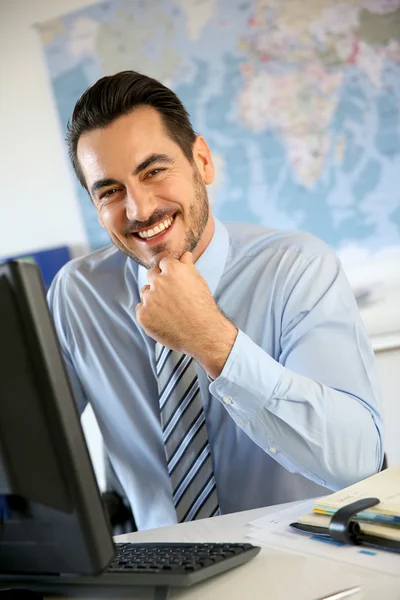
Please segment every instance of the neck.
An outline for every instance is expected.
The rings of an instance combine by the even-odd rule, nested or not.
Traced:
[[[202,235],[198,244],[193,252],[193,261],[196,262],[200,257],[206,249],[211,241],[214,234],[215,226],[214,220],[212,215],[210,211],[208,220]]]

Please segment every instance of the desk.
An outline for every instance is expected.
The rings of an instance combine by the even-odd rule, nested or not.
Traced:
[[[399,577],[394,577],[312,556],[300,556],[264,546],[258,556],[249,563],[206,582],[185,590],[173,590],[170,599],[211,600],[307,600],[313,600],[334,591],[359,584],[364,588],[363,600],[400,600],[400,555],[399,559]],[[173,542],[246,541],[247,523],[252,520],[263,516],[277,507],[270,507],[207,519],[119,536],[115,541],[151,542],[160,541]]]

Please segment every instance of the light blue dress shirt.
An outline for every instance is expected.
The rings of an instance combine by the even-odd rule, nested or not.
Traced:
[[[208,247],[196,263],[196,268],[205,279],[218,305],[240,330],[221,375],[212,382],[197,364],[221,512],[226,513],[319,495],[346,486],[379,470],[383,459],[382,432],[374,357],[353,296],[338,259],[326,244],[308,234],[240,224],[223,224],[216,220],[215,233]],[[176,522],[161,431],[154,355],[155,343],[136,322],[135,311],[141,287],[146,283],[146,270],[114,247],[108,247],[68,263],[57,276],[49,292],[49,302],[79,408],[91,403],[116,473],[129,498],[139,530]]]

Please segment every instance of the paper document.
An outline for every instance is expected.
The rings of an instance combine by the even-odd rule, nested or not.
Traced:
[[[310,511],[315,501],[309,500],[273,513],[253,521],[248,524],[251,529],[247,536],[251,541],[304,555],[315,555],[337,561],[393,575],[400,577],[400,554],[363,546],[344,545],[327,537],[316,536],[311,534],[297,532],[290,528],[290,523],[297,520],[300,515]]]
[[[377,474],[367,478],[357,483],[332,494],[323,497],[314,503],[314,511],[322,512],[324,514],[332,514],[340,508],[346,505],[365,498],[375,497],[381,500],[379,504],[358,514],[358,518],[372,518],[385,520],[400,524],[400,466],[393,466]]]
[[[373,544],[382,548],[400,551],[400,466],[394,466],[334,493],[315,500],[311,511],[306,514],[300,515],[297,519],[297,527],[306,531],[311,528],[319,528],[319,532],[329,534],[332,518],[340,508],[358,503],[357,510],[351,509],[354,513],[352,517],[352,529],[356,527],[358,539],[364,545]],[[363,506],[368,508],[361,510]],[[341,525],[346,526],[346,522]]]
[[[262,529],[264,533],[268,530],[272,531],[276,529],[276,526],[280,524],[285,517],[291,522],[297,520],[298,516],[311,510],[316,499],[309,499],[307,500],[294,503],[292,506],[278,512],[274,512],[269,514],[264,517],[251,521],[248,526],[258,529]]]

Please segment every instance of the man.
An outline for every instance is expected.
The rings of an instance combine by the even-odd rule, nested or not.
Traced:
[[[79,408],[91,402],[113,465],[130,502],[139,529],[215,515],[317,495],[352,483],[378,471],[382,463],[382,424],[379,410],[374,360],[354,299],[337,258],[325,244],[310,235],[241,224],[222,225],[210,212],[205,186],[213,181],[214,169],[207,141],[194,133],[184,107],[173,92],[154,80],[129,70],[97,81],[77,102],[68,131],[69,151],[77,177],[88,192],[113,245],[71,262],[60,272],[49,293],[49,300]]]

